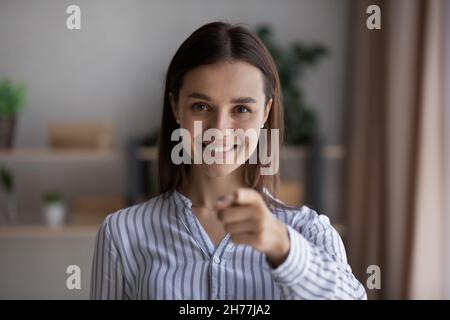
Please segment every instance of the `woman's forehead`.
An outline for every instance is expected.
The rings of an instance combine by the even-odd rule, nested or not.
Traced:
[[[180,93],[180,96],[186,97],[194,93],[199,93],[210,97],[217,100],[238,98],[241,97],[251,97],[258,101],[264,99],[264,86],[263,75],[259,69],[252,65],[242,61],[237,61],[227,62],[229,61],[215,64],[203,65],[192,70],[185,75]]]

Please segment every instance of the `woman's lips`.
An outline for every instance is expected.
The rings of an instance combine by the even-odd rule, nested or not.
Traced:
[[[239,144],[235,143],[226,145],[221,142],[205,142],[201,144],[202,152],[203,157],[211,157],[216,158],[217,156],[221,159],[235,159],[230,161],[234,164],[237,160],[236,158],[240,153],[243,147]],[[207,152],[206,154],[204,153],[205,149]],[[212,160],[204,160],[208,162]],[[228,160],[226,160],[228,165]]]
[[[230,145],[226,146],[220,145],[220,144],[217,146],[211,146],[210,149],[216,153],[225,153],[230,151],[234,149],[237,145],[235,144]],[[205,148],[210,144],[202,144],[203,146],[203,148]]]
[[[195,139],[196,141],[195,145],[197,150],[200,151],[201,157],[210,157],[222,159],[234,159],[234,163],[237,159],[238,155],[244,150],[244,143],[238,137],[237,142],[235,136],[234,138],[228,139],[215,140],[214,138],[210,141],[202,141],[199,139]],[[202,159],[208,163],[212,160]]]

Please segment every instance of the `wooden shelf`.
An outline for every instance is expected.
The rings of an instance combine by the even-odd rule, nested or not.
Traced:
[[[10,150],[0,150],[0,160],[29,161],[99,161],[116,159],[120,157],[120,153],[116,149],[110,150],[75,149],[71,150],[40,148],[15,148]]]
[[[326,159],[331,160],[340,160],[344,159],[346,155],[346,151],[344,146],[340,145],[328,145],[323,148],[321,152],[322,152],[322,156]]]
[[[145,161],[152,161],[157,160],[157,147],[142,147],[138,149],[137,152],[136,156],[138,160]]]
[[[284,146],[282,150],[281,157],[282,160],[296,160],[298,159],[303,160],[308,158],[310,151],[307,147],[288,146]],[[321,152],[323,157],[328,160],[342,160],[345,156],[345,148],[340,145],[331,145],[323,147]],[[143,161],[153,161],[157,160],[157,147],[141,147],[137,152],[136,158]]]
[[[295,160],[299,159],[303,160],[308,158],[310,153],[310,152],[309,148],[305,147],[285,146],[284,146],[281,151],[281,159],[284,160]]]
[[[0,239],[11,238],[45,238],[62,237],[66,238],[73,237],[90,237],[95,236],[100,226],[95,224],[89,225],[72,225],[70,224],[58,227],[52,227],[45,225],[37,225],[20,225],[4,226],[0,226]]]

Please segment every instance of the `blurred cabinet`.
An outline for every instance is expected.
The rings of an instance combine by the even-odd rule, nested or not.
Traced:
[[[15,194],[19,216],[19,223],[24,224],[33,223],[42,223],[43,219],[41,214],[44,194],[50,191],[58,191],[68,205],[69,223],[90,224],[98,224],[108,214],[125,206],[124,193],[125,170],[123,153],[116,149],[61,149],[39,148],[15,148],[10,150],[0,150],[0,166],[6,167],[14,175]],[[0,192],[0,213],[7,209],[4,205],[5,192]]]

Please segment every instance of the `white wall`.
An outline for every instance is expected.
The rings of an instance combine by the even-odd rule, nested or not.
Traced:
[[[95,231],[91,228],[84,232],[70,232],[65,235],[44,235],[40,232],[24,231],[22,235],[12,236],[4,236],[0,227],[0,299],[89,299],[91,271],[95,239]],[[66,282],[70,275],[66,273],[67,267],[76,264],[80,269],[80,289],[69,290],[66,286]]]

